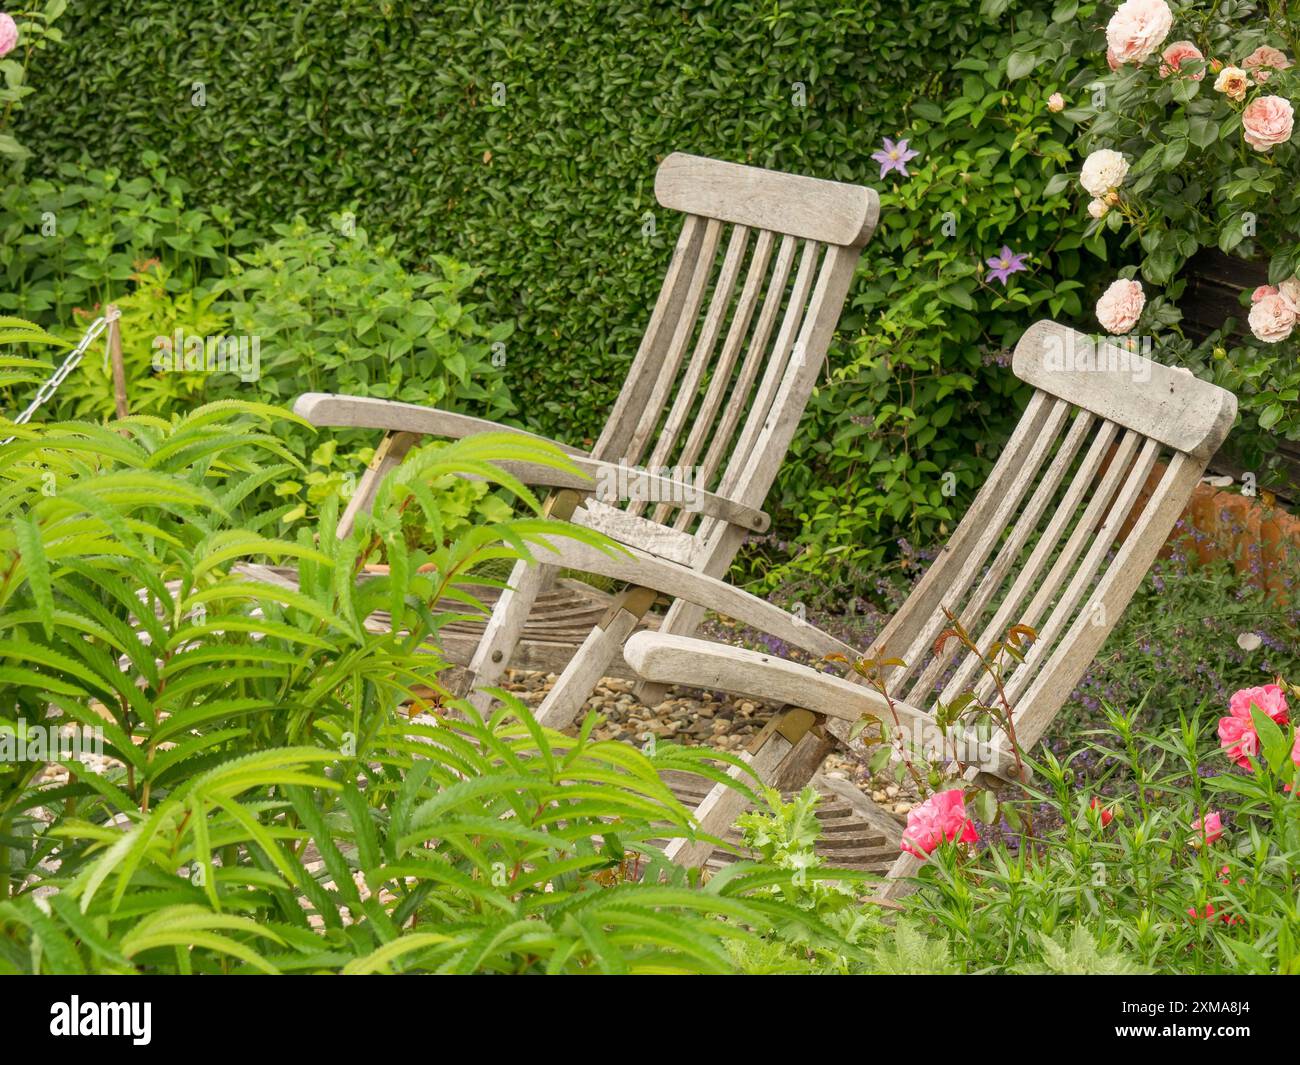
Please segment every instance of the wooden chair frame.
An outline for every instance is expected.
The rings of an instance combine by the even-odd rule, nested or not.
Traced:
[[[1035,388],[1024,414],[981,490],[946,546],[866,653],[876,660],[899,659],[905,664],[882,671],[897,712],[913,743],[940,756],[945,748],[928,706],[973,689],[984,703],[994,696],[992,680],[982,673],[978,657],[950,639],[938,655],[931,650],[951,611],[984,650],[1012,624],[1028,624],[1038,633],[1022,664],[1012,664],[1005,685],[1021,750],[1030,750],[1057,714],[1126,608],[1235,419],[1237,398],[1226,390],[1117,346],[1043,320],[1029,329],[1016,347],[1012,371]],[[754,697],[790,706],[747,760],[763,781],[796,788],[809,779],[834,744],[849,744],[849,729],[863,715],[878,718],[893,733],[892,713],[883,697],[856,674],[843,678],[761,653],[667,633],[641,632],[627,642],[624,656],[640,677],[662,684],[675,683]],[[702,832],[719,834],[744,806],[741,793],[718,784],[696,811]],[[738,610],[732,615],[808,650],[834,649],[852,660],[857,653],[794,619],[768,628]],[[1013,754],[1001,736],[967,764],[966,778],[1014,776]],[[922,862],[905,853],[893,865],[885,898],[903,894]],[[676,861],[699,865],[713,849],[707,842],[677,839],[669,847]]]
[[[862,252],[878,219],[878,196],[870,188],[799,176],[677,153],[664,158],[654,181],[658,203],[685,216],[657,302],[619,397],[592,452],[563,447],[583,476],[522,464],[508,466],[523,482],[552,489],[547,513],[604,532],[627,550],[616,558],[565,537],[550,538],[544,558],[516,565],[468,662],[467,694],[483,710],[507,668],[516,661],[538,602],[565,568],[626,582],[627,588],[589,622],[584,613],[546,623],[587,633],[566,650],[563,671],[539,710],[539,720],[557,729],[570,723],[603,675],[627,671],[620,648],[660,595],[673,600],[659,627],[663,633],[691,634],[708,608],[733,612],[785,632],[782,612],[736,592],[722,580],[747,534],[766,530],[771,520],[761,508],[816,381]],[[299,397],[294,410],[316,426],[382,428],[386,435],[341,520],[339,534],[346,536],[361,509],[370,507],[379,484],[422,436],[460,437],[504,428],[472,417],[405,403],[314,393]],[[617,479],[630,469],[651,489],[651,501],[622,499]],[[663,473],[680,467],[695,471],[692,482]],[[550,665],[529,652],[522,656],[522,666]]]

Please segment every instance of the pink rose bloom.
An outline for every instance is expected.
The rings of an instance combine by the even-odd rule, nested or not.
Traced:
[[[1208,814],[1203,819],[1198,819],[1191,824],[1191,830],[1197,835],[1193,842],[1194,847],[1203,844],[1212,844],[1222,837],[1223,832],[1220,813],[1216,811]]]
[[[1268,285],[1261,285],[1254,290],[1251,296],[1251,300],[1252,304],[1260,302],[1264,298],[1268,296],[1275,296],[1279,294],[1279,290],[1276,286]]]
[[[1049,110],[1054,113],[1062,111],[1066,105],[1063,97],[1058,91],[1049,97],[1047,105]]]
[[[1112,283],[1096,304],[1096,314],[1099,322],[1109,334],[1118,335],[1127,333],[1137,324],[1145,305],[1145,296],[1139,281],[1120,279]]]
[[[1252,305],[1248,317],[1248,324],[1254,336],[1259,340],[1266,343],[1275,343],[1288,339],[1297,321],[1297,313],[1285,297],[1279,293],[1265,295]]]
[[[1173,26],[1173,15],[1165,0],[1125,0],[1112,17],[1106,29],[1106,35],[1109,48],[1120,63],[1140,62],[1152,54],[1166,38]]]
[[[1261,84],[1267,81],[1271,76],[1272,71],[1287,69],[1292,65],[1286,55],[1278,49],[1267,45],[1261,45],[1241,62],[1243,68],[1254,73],[1256,81]]]
[[[1117,71],[1122,64],[1119,59],[1112,50],[1108,48],[1106,58],[1109,69],[1113,72]]]
[[[1294,112],[1291,102],[1279,96],[1262,96],[1254,99],[1246,106],[1242,114],[1243,134],[1246,141],[1252,148],[1266,153],[1273,147],[1289,140],[1293,131]]]
[[[4,57],[16,47],[18,40],[18,29],[16,23],[12,17],[6,13],[0,12],[0,58]]]
[[[1219,718],[1218,731],[1221,747],[1236,764],[1244,768],[1250,768],[1249,756],[1258,757],[1259,741],[1249,707],[1254,705],[1278,724],[1282,725],[1288,723],[1288,710],[1285,695],[1277,684],[1238,690],[1230,699],[1230,716]]]
[[[1294,764],[1300,769],[1300,728],[1296,729],[1291,757]],[[1290,792],[1293,786],[1289,784],[1284,787],[1285,791]]]
[[[1181,65],[1186,60],[1200,61],[1205,58],[1193,42],[1184,40],[1176,42],[1168,46],[1162,54],[1159,72],[1162,78],[1181,73]],[[1204,70],[1188,71],[1186,75],[1197,81],[1203,80]]]
[[[932,795],[925,803],[909,811],[907,826],[902,837],[901,850],[924,860],[942,842],[976,842],[979,838],[972,822],[966,815],[963,792],[959,787]]]

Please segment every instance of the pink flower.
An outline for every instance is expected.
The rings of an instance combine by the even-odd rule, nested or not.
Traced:
[[[1181,69],[1183,62],[1188,60],[1199,61],[1204,59],[1203,55],[1192,41],[1182,40],[1169,45],[1162,54],[1159,72],[1162,78],[1182,73]],[[1204,70],[1187,71],[1187,76],[1197,81],[1203,80]]]
[[[0,58],[4,57],[16,47],[19,35],[16,23],[12,17],[6,13],[0,12]]]
[[[1120,60],[1112,50],[1108,48],[1106,58],[1109,69],[1113,72],[1117,71],[1122,64]]]
[[[1120,279],[1112,283],[1096,304],[1096,314],[1099,322],[1109,334],[1118,335],[1127,333],[1137,324],[1145,305],[1145,296],[1139,281]]]
[[[1208,814],[1203,819],[1198,819],[1191,824],[1191,830],[1198,835],[1192,842],[1192,846],[1199,846],[1203,844],[1212,844],[1222,837],[1223,832],[1221,822],[1221,816],[1219,812],[1215,811]]]
[[[1207,902],[1203,915],[1194,907],[1190,907],[1187,912],[1193,920],[1201,919],[1212,920],[1216,912],[1214,905]]]
[[[1300,768],[1300,726],[1295,730],[1295,735],[1291,757],[1292,761],[1297,768]],[[1285,791],[1290,792],[1293,786],[1288,784],[1283,787]]]
[[[1261,285],[1254,290],[1251,296],[1251,300],[1252,304],[1260,302],[1264,297],[1271,296],[1275,296],[1279,294],[1279,290],[1276,286],[1268,285]]]
[[[1297,313],[1289,301],[1279,293],[1266,294],[1252,304],[1248,317],[1248,323],[1254,336],[1265,343],[1275,343],[1288,339],[1297,321]]]
[[[1293,131],[1294,113],[1292,104],[1287,99],[1277,96],[1260,96],[1251,101],[1242,112],[1243,137],[1253,149],[1264,152],[1289,140]]]
[[[1278,49],[1267,45],[1261,45],[1241,62],[1243,68],[1254,73],[1256,81],[1261,84],[1270,79],[1272,71],[1289,69],[1291,63],[1285,54]]]
[[[1165,0],[1124,0],[1107,25],[1106,34],[1109,49],[1120,63],[1140,62],[1152,54],[1166,38],[1173,25],[1173,14]]]
[[[1094,796],[1090,803],[1090,809],[1099,810],[1099,817],[1103,828],[1109,825],[1114,816],[1111,810],[1107,808]]]
[[[1065,106],[1065,101],[1062,95],[1058,92],[1050,95],[1047,104],[1049,112],[1057,113],[1063,110]]]
[[[942,842],[977,842],[979,837],[972,822],[966,815],[963,792],[959,787],[932,795],[925,803],[909,811],[907,825],[902,838],[901,850],[924,860]]]
[[[1219,719],[1217,732],[1223,749],[1236,764],[1244,768],[1250,768],[1249,756],[1257,756],[1259,751],[1259,741],[1250,712],[1252,704],[1280,725],[1288,723],[1288,711],[1285,695],[1277,684],[1271,684],[1237,691],[1230,699],[1230,715]]]

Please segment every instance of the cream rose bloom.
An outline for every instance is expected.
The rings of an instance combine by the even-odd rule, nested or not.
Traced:
[[[1294,276],[1282,282],[1278,287],[1277,293],[1300,318],[1300,280]]]
[[[1126,334],[1137,324],[1145,305],[1145,297],[1140,281],[1120,279],[1113,282],[1097,302],[1096,315],[1103,328],[1112,335]]]
[[[1248,322],[1253,335],[1261,341],[1268,343],[1276,343],[1288,338],[1296,325],[1297,315],[1286,299],[1280,293],[1275,295],[1268,295],[1253,304],[1249,313]]]
[[[1165,0],[1125,0],[1116,11],[1107,26],[1106,35],[1109,50],[1120,63],[1140,62],[1155,52],[1168,35],[1173,25],[1173,15]]]
[[[1062,111],[1065,106],[1065,102],[1063,96],[1059,92],[1051,94],[1047,103],[1048,110],[1054,113]]]
[[[1111,190],[1123,184],[1129,169],[1129,164],[1122,154],[1110,149],[1099,149],[1088,156],[1083,165],[1080,178],[1081,185],[1094,197],[1103,198]]]
[[[1108,213],[1109,207],[1103,199],[1093,198],[1088,205],[1088,212],[1091,217],[1095,219],[1101,219]]]
[[[1225,66],[1220,72],[1214,84],[1214,88],[1229,98],[1238,101],[1243,100],[1250,85],[1249,77],[1245,71],[1235,66]]]
[[[1290,139],[1293,131],[1294,113],[1292,104],[1287,99],[1277,96],[1261,96],[1251,101],[1242,112],[1243,136],[1247,143],[1256,150],[1266,152]]]

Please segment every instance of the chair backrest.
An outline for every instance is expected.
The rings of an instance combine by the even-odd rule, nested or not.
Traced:
[[[659,165],[655,186],[658,203],[686,215],[660,294],[625,384],[592,456],[636,468],[689,468],[693,485],[756,508],[762,505],[807,402],[846,297],[861,250],[876,226],[879,198],[870,188],[792,175],[675,152]],[[635,500],[626,507],[633,516],[654,506],[651,516],[681,532],[699,536],[709,525],[687,509]]]
[[[970,688],[986,703],[997,693],[975,657],[950,639],[936,656],[931,646],[947,624],[942,608],[952,611],[983,651],[1015,624],[1029,624],[1038,634],[1023,663],[1011,663],[1005,683],[1022,749],[1035,743],[1080,679],[1123,612],[1188,501],[1195,486],[1235,420],[1236,396],[1188,373],[1045,320],[1028,329],[1015,350],[1012,370],[1035,389],[1018,425],[972,505],[948,543],[872,647],[874,656],[901,658],[905,664],[885,673],[891,690],[914,708],[949,701]]]

